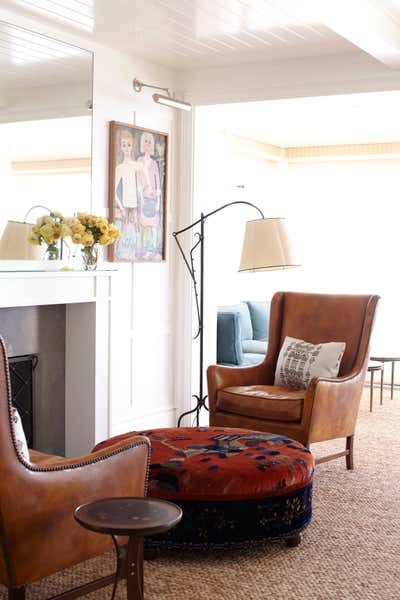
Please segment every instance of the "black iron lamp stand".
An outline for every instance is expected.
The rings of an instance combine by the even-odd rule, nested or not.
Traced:
[[[198,393],[191,396],[196,399],[196,404],[194,408],[181,414],[178,420],[178,427],[180,427],[182,419],[186,416],[195,413],[196,415],[196,426],[199,426],[199,416],[202,408],[208,409],[206,403],[207,397],[204,393],[204,379],[203,375],[204,359],[204,226],[206,219],[220,211],[230,206],[238,204],[243,204],[251,206],[257,210],[260,214],[262,219],[266,218],[259,207],[247,201],[235,201],[224,205],[206,214],[201,213],[201,218],[181,230],[172,233],[192,280],[195,297],[198,325],[198,329],[196,334],[193,339],[199,339],[199,388]],[[187,256],[186,255],[178,238],[178,236],[196,227],[198,225],[200,230],[195,232],[196,239]],[[200,253],[200,264],[199,281],[196,276],[194,253],[199,247]]]

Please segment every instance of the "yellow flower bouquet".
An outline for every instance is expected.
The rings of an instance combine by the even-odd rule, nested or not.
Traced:
[[[62,214],[58,212],[50,212],[50,214],[38,218],[36,224],[32,227],[31,234],[28,239],[29,242],[34,245],[39,245],[46,244],[47,248],[46,252],[49,260],[57,260],[60,256],[60,248],[58,244],[59,240],[62,245],[62,240],[71,235],[71,229],[68,227]]]
[[[102,216],[97,216],[85,213],[78,213],[76,217],[66,219],[66,223],[71,231],[71,239],[74,244],[80,244],[84,246],[81,251],[85,270],[93,270],[97,268],[98,248],[98,244],[105,246],[113,244],[120,235],[120,232],[114,224],[109,222],[107,218]]]

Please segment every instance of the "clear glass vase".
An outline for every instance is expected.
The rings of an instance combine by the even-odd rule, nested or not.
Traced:
[[[60,250],[56,242],[53,243],[48,245],[45,254],[45,258],[50,261],[57,260],[59,260],[60,256]]]
[[[94,245],[85,247],[81,249],[81,252],[83,264],[83,269],[86,271],[93,271],[97,269],[98,257],[98,247],[95,243]]]

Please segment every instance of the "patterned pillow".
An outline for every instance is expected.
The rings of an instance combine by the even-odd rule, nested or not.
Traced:
[[[305,389],[312,378],[316,376],[331,377],[336,377],[339,371],[341,360],[345,350],[346,344],[343,342],[334,342],[322,343],[315,345],[302,340],[286,336],[279,354],[275,375],[275,385],[296,389]]]
[[[12,414],[11,419],[12,425],[14,432],[15,437],[19,456],[25,460],[26,462],[30,462],[30,457],[26,439],[24,431],[22,425],[21,418],[16,408],[12,408]]]

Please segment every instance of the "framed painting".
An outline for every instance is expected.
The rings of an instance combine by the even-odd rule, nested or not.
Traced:
[[[122,234],[116,243],[110,246],[110,261],[142,261],[157,262],[165,260],[166,230],[166,204],[168,149],[168,134],[124,123],[112,121],[110,125],[109,195],[110,216]]]

